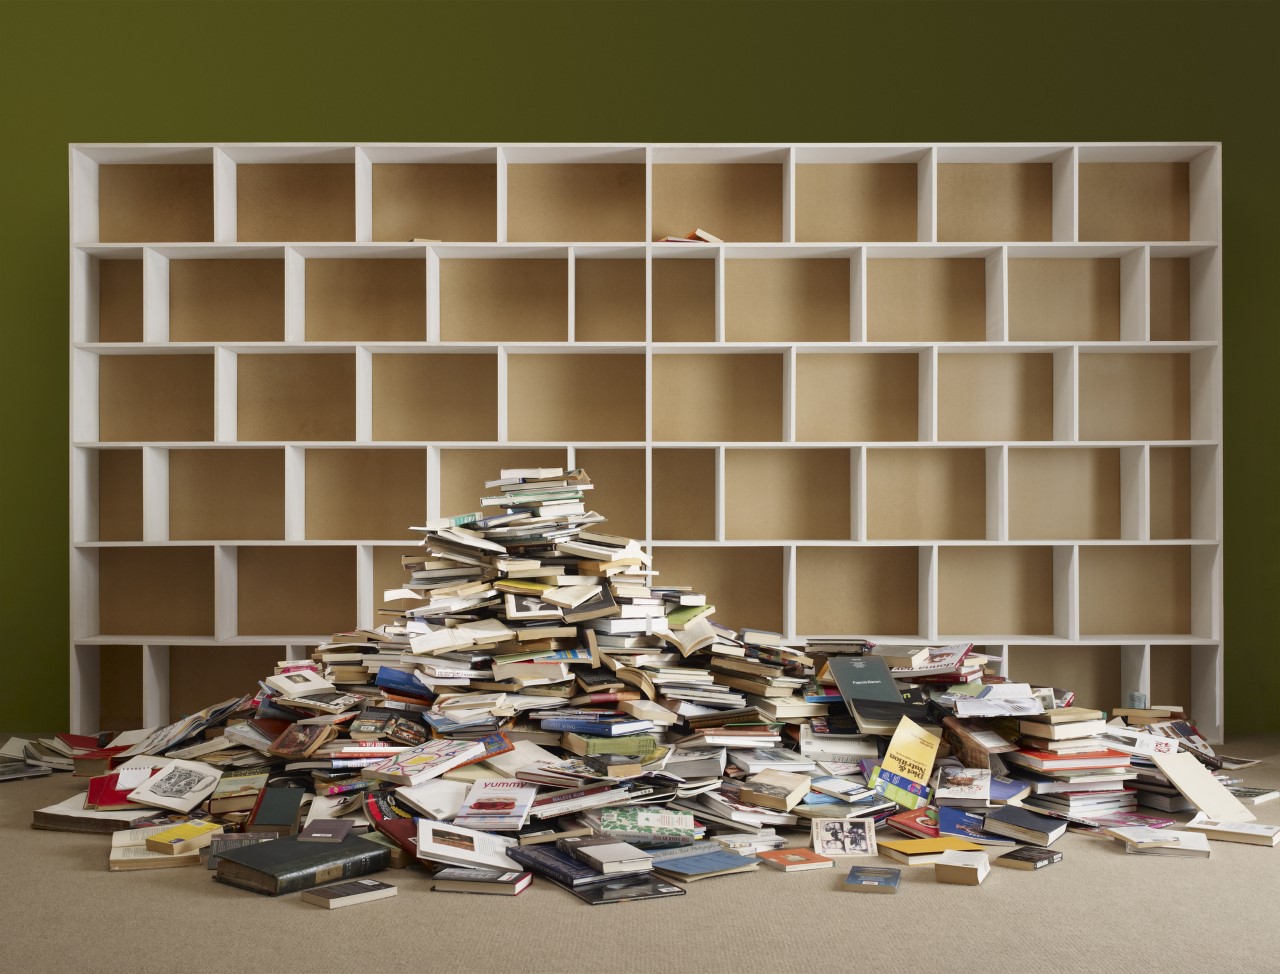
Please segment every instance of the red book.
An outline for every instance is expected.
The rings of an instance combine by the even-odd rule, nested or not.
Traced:
[[[85,804],[86,809],[102,811],[137,809],[145,808],[128,800],[128,795],[133,789],[120,789],[116,787],[119,774],[115,772],[90,778]]]
[[[99,749],[101,745],[97,736],[85,735],[78,735],[67,733],[57,733],[55,738],[74,750],[85,751],[90,751]]]
[[[73,755],[73,777],[92,777],[104,774],[126,759],[119,756],[128,748],[124,746],[97,748],[91,751],[80,752]]]
[[[1109,749],[1073,754],[1066,754],[1028,749],[1021,749],[1004,755],[1004,759],[1030,768],[1048,770],[1069,770],[1099,768],[1126,767],[1130,765],[1130,754]]]
[[[903,834],[916,838],[939,838],[939,830],[935,811],[928,809],[920,809],[901,812],[889,817],[886,824]]]

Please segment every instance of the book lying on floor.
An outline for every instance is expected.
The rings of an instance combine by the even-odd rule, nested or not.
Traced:
[[[220,882],[262,894],[276,896],[307,889],[339,879],[351,879],[382,870],[389,864],[390,852],[385,848],[352,835],[339,844],[302,842],[295,835],[221,852],[214,877]]]
[[[113,833],[108,862],[108,871],[130,871],[199,865],[200,849],[171,853],[154,850],[147,845],[152,838],[171,830],[169,824],[149,827],[121,830]]]
[[[432,889],[436,891],[507,895],[516,896],[529,886],[534,876],[531,872],[449,867],[436,872],[433,877],[434,883]]]
[[[181,812],[189,812],[211,795],[222,773],[221,769],[199,762],[176,760],[168,764],[158,773],[148,778],[144,783],[129,794],[129,800],[139,804]]]
[[[591,885],[571,886],[557,883],[590,905],[604,905],[685,895],[686,891],[681,886],[648,876],[630,876],[632,877],[611,878],[607,882]]]
[[[1162,831],[1166,839],[1165,843],[1158,846],[1141,847],[1127,842],[1124,846],[1126,853],[1166,856],[1209,858],[1211,854],[1207,835],[1201,832],[1167,829]]]
[[[1280,826],[1263,824],[1254,822],[1238,822],[1211,819],[1201,813],[1183,826],[1183,830],[1202,833],[1209,839],[1273,847],[1280,845]]]
[[[107,833],[132,828],[134,823],[142,823],[155,810],[143,808],[117,811],[98,811],[85,808],[87,793],[78,793],[58,803],[33,811],[32,827],[36,829],[59,831],[98,833]]]
[[[757,857],[766,865],[785,872],[830,868],[835,866],[835,860],[803,848],[786,848],[756,853]]]
[[[684,847],[654,851],[653,871],[671,878],[686,882],[732,874],[757,871],[761,860],[754,855],[743,855],[725,850],[716,843],[706,842]]]
[[[900,882],[901,870],[894,867],[853,866],[842,884],[842,890],[854,892],[879,893],[893,894],[897,892]]]
[[[328,909],[335,909],[359,904],[396,895],[398,889],[393,885],[370,879],[357,879],[351,881],[303,891],[300,897],[302,901]]]
[[[1019,848],[1005,853],[995,860],[995,864],[1000,866],[1031,871],[1062,861],[1063,852],[1031,846]]]
[[[986,852],[948,850],[934,861],[935,881],[939,883],[958,885],[980,885],[990,871],[990,862]]]
[[[982,846],[957,838],[941,837],[936,839],[899,839],[879,840],[878,847],[880,854],[912,866],[931,864],[948,851],[984,851]]]

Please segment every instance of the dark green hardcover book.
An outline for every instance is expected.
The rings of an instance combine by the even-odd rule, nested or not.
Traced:
[[[363,840],[358,835],[350,835],[340,844],[301,842],[295,836],[229,850],[219,856],[215,877],[218,881],[256,892],[273,896],[296,892],[339,880],[351,879],[383,870],[390,865],[391,851],[385,847]]]

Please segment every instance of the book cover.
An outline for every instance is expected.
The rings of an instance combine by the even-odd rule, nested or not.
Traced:
[[[605,875],[577,859],[572,855],[552,845],[541,845],[518,846],[508,851],[508,855],[519,864],[536,873],[551,879],[569,888],[605,881]]]
[[[464,802],[452,820],[456,825],[488,831],[519,831],[527,820],[538,791],[538,785],[514,779],[477,781],[471,788]]]
[[[220,769],[198,762],[175,760],[167,765],[140,786],[129,793],[128,799],[138,804],[162,808],[185,813],[191,811],[212,793],[222,773]]]
[[[962,808],[945,806],[938,809],[938,834],[963,838],[984,845],[1010,846],[1014,844],[1014,839],[989,832],[985,829],[983,816]]]
[[[296,837],[284,837],[274,840],[221,852],[214,877],[221,882],[266,895],[276,896],[307,889],[341,879],[352,879],[387,868],[391,854],[388,849],[353,836],[338,844],[300,842]]]
[[[517,845],[516,838],[492,835],[484,832],[420,818],[418,825],[417,858],[455,865],[494,868],[505,870],[518,869],[519,863],[509,856]]]
[[[1063,857],[1062,852],[1036,847],[1029,846],[1012,850],[1001,855],[995,860],[995,864],[1004,867],[1026,870],[1036,870],[1061,861]]]
[[[346,882],[303,891],[300,898],[303,902],[329,909],[336,909],[397,895],[397,886],[370,879],[358,879]]]
[[[441,739],[429,741],[422,745],[400,753],[376,765],[365,767],[361,773],[366,779],[383,780],[402,785],[415,785],[440,775],[482,754],[485,749],[483,744],[472,741],[459,741]]]
[[[606,905],[686,895],[686,890],[678,885],[647,876],[612,879],[607,882],[591,885],[574,887],[565,885],[565,888],[590,905]]]
[[[900,884],[901,869],[892,867],[853,866],[842,884],[844,890],[854,892],[887,893],[891,894],[896,893]]]
[[[818,869],[835,867],[835,860],[803,848],[785,848],[781,849],[763,851],[756,853],[757,857],[767,865],[785,872]]]
[[[877,854],[877,843],[874,818],[843,819],[825,818],[814,818],[811,823],[811,838],[814,851],[820,855],[827,857],[860,856],[873,856]]]
[[[301,788],[281,787],[270,787],[262,790],[245,826],[246,831],[268,831],[289,834],[296,833],[300,824],[302,805],[305,795]]]
[[[927,786],[941,740],[907,717],[902,716],[880,763],[881,770],[900,777],[922,787]],[[901,784],[895,784],[895,788],[902,788]],[[883,791],[887,797],[897,799]]]
[[[318,819],[309,823],[298,836],[300,841],[313,842],[340,843],[350,834],[355,823],[348,819]]]

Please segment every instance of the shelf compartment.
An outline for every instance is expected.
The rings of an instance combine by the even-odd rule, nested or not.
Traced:
[[[667,236],[685,236],[697,228],[701,228],[728,242],[781,242],[784,238],[784,166],[780,163],[723,163],[717,162],[695,163],[671,162],[652,166],[652,235],[657,241]]]
[[[195,646],[186,645],[168,647],[168,696],[170,717],[194,713],[215,702],[254,693],[259,689],[258,682],[274,670],[276,663],[285,659],[286,648],[279,646]]]
[[[730,449],[725,451],[725,516],[726,538],[733,540],[845,540],[852,538],[852,453],[846,449]]]
[[[654,342],[710,342],[716,340],[717,306],[716,261],[712,253],[703,256],[690,254],[674,257],[655,258],[651,263],[652,285],[652,330]]]
[[[392,547],[380,545],[372,547],[372,573],[371,589],[368,595],[368,604],[374,606],[375,610],[373,622],[376,626],[390,620],[390,616],[378,614],[383,611],[397,611],[404,604],[398,600],[389,604],[382,599],[386,591],[403,588],[409,579],[409,572],[403,567],[402,557],[407,556],[421,558],[424,550],[416,546]]]
[[[1085,546],[1080,549],[1080,627],[1082,635],[1133,634],[1178,635],[1192,632],[1192,556],[1190,547],[1163,545],[1159,546]]]
[[[508,379],[507,404],[508,438],[513,441],[645,441],[645,356],[637,354],[510,354],[507,360]]]
[[[157,355],[153,356],[109,355],[98,357],[99,391],[99,440],[104,442],[119,441],[212,441],[214,429],[214,359],[212,355]]]
[[[653,449],[652,454],[652,538],[666,540],[714,540],[717,535],[717,459],[715,449]]]
[[[641,163],[523,163],[507,165],[507,239],[511,241],[639,241],[645,239],[646,207],[645,165]]]
[[[917,637],[921,632],[919,608],[919,549],[915,547],[805,547],[797,548],[796,563],[797,633],[809,635],[836,634],[870,634]]]
[[[1190,178],[1188,162],[1082,162],[1079,167],[1079,240],[1086,241],[1165,241],[1190,240]]]
[[[873,258],[867,260],[867,337],[869,341],[973,342],[987,340],[987,272],[985,258]]]
[[[93,457],[97,464],[97,541],[141,541],[143,537],[143,468],[142,449],[94,450]]]
[[[568,336],[568,258],[516,258],[510,259],[454,258],[440,260],[440,289],[441,339],[445,341],[542,342],[563,342]]]
[[[305,454],[305,537],[310,540],[408,540],[413,537],[410,526],[423,524],[426,514],[427,459],[425,450],[380,450],[308,449]]]
[[[644,342],[646,335],[646,272],[644,259],[619,258],[584,259],[578,256],[574,265],[574,338],[580,342]]]
[[[796,439],[803,442],[815,441],[915,441],[919,432],[919,388],[920,355],[911,353],[815,354],[799,353],[796,357]]]
[[[285,300],[285,271],[283,258],[249,259],[172,259],[168,260],[169,280],[169,342],[278,342],[284,340]]]
[[[938,549],[939,568],[938,595],[938,631],[944,634],[972,634],[977,633],[1042,636],[1054,635],[1055,605],[1054,550],[1051,546],[987,546],[981,547],[943,546]]]
[[[1150,262],[1150,323],[1151,341],[1187,341],[1191,339],[1191,262],[1189,258],[1153,258]]]
[[[774,354],[659,354],[652,358],[652,386],[653,440],[672,442],[724,442],[781,439],[783,432],[783,356]]]
[[[986,453],[984,449],[912,449],[872,448],[867,451],[866,493],[868,537],[873,540],[977,540],[987,538]]]
[[[830,258],[750,259],[730,259],[725,262],[725,338],[734,342],[846,342],[851,338],[851,259],[847,257]]]
[[[168,510],[169,538],[173,540],[224,540],[231,539],[284,540],[285,496],[285,464],[283,451],[262,449],[220,450],[171,450],[168,454]]]
[[[1186,707],[1193,723],[1197,723],[1203,733],[1207,733],[1214,722],[1214,715],[1202,711],[1197,702],[1203,698],[1197,693],[1197,654],[1207,649],[1203,647],[1181,645],[1162,645],[1150,647],[1150,679],[1149,704],[1153,706],[1172,705]],[[1208,654],[1216,652],[1215,648],[1207,647]]]
[[[587,509],[596,511],[608,518],[604,531],[640,540],[646,537],[646,495],[647,491],[645,453],[644,449],[580,449],[575,451],[575,466],[585,469],[593,481],[594,488],[586,493],[584,502]]]
[[[388,259],[344,258],[308,259],[305,263],[305,336],[307,341],[394,342],[417,342],[426,340],[426,315],[427,301],[426,262],[421,257]]]
[[[1117,258],[1015,258],[1008,261],[1009,337],[1010,341],[1117,341],[1121,339],[1122,279],[1121,260]]]
[[[497,167],[495,162],[458,163],[376,163],[372,164],[372,234],[375,241],[407,241],[423,239],[463,242],[497,242]]]
[[[272,354],[241,354],[237,356],[237,438],[241,441],[349,441],[355,438],[355,356],[351,354],[328,353],[294,355]]]
[[[98,709],[99,721],[92,731],[122,732],[146,726],[143,707],[143,647],[116,645],[96,648],[99,669],[98,682]],[[209,705],[211,698],[194,709]]]
[[[777,632],[784,631],[784,566],[788,551],[777,547],[694,547],[660,546],[654,549],[654,565],[663,584],[691,586],[694,590],[706,594],[708,603],[716,606],[713,620],[736,629],[747,627],[764,629]]]
[[[1014,540],[1097,539],[1120,539],[1122,531],[1122,465],[1120,449],[1093,448],[1071,449],[1016,449],[1009,450],[1009,537]]]
[[[1190,438],[1191,371],[1189,355],[1174,353],[1100,353],[1079,355],[1079,437],[1084,440],[1177,440]]]
[[[127,242],[211,242],[214,238],[213,164],[103,164],[98,166],[99,241],[104,243]]]
[[[1054,439],[1054,360],[1052,353],[955,353],[938,355],[938,439],[944,441],[1040,441]]]
[[[1070,688],[1076,695],[1075,705],[1109,711],[1125,704],[1122,687],[1122,652],[1119,646],[1087,644],[1072,646],[1040,646],[1012,645],[1008,647],[1009,678],[1012,682],[1029,683],[1034,687]]]
[[[1152,539],[1186,539],[1215,540],[1218,535],[1216,512],[1216,447],[1151,447],[1150,452],[1150,535]]]
[[[237,240],[244,241],[338,242],[355,240],[355,167],[353,163],[239,163],[236,168],[237,206]]]
[[[938,241],[1053,241],[1053,162],[963,162],[939,164],[937,176],[938,218]]]
[[[131,547],[105,548],[98,551],[98,609],[99,631],[104,635],[156,634],[212,637],[214,632],[214,549],[210,547],[176,547]]]
[[[479,511],[480,500],[489,493],[484,486],[486,482],[499,478],[501,469],[520,468],[565,468],[567,463],[566,451],[562,449],[526,449],[502,447],[489,449],[441,449],[440,454],[440,499],[439,516],[448,516]],[[502,509],[496,507],[485,509],[492,514],[498,514]]]
[[[372,355],[372,438],[376,441],[480,441],[497,439],[497,354],[458,354],[442,353],[378,354]]]
[[[879,242],[911,242],[917,240],[919,164],[914,162],[892,163],[798,163],[795,168],[795,233],[797,241],[814,242],[874,241]]]
[[[269,547],[241,547],[237,554],[237,631],[240,635],[265,636],[342,632],[350,630],[356,623],[357,582],[355,549],[349,546]]]
[[[144,337],[143,312],[143,261],[130,259],[96,259],[92,262],[96,269],[98,294],[96,340],[103,342],[142,342]]]

